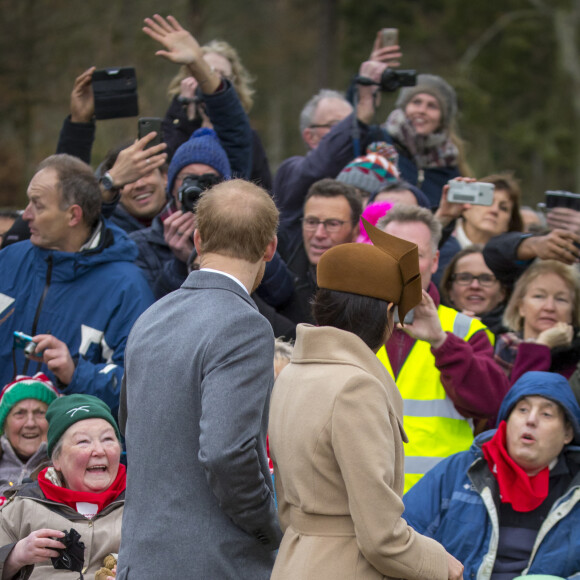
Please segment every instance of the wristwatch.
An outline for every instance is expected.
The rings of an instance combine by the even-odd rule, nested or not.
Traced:
[[[105,190],[110,191],[116,192],[120,190],[121,188],[117,186],[114,185],[114,182],[112,177],[109,172],[106,172],[100,179],[100,183],[103,187]]]

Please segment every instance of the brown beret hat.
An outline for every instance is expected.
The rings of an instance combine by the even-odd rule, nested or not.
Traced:
[[[320,288],[345,292],[377,298],[398,305],[400,320],[404,320],[406,313],[422,301],[422,292],[417,245],[386,233],[373,226],[363,218],[366,231],[374,245],[355,243],[341,244],[330,249],[321,256],[317,269],[317,283]]]

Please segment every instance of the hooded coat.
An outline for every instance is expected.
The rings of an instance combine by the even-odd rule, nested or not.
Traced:
[[[26,241],[11,245],[0,252],[0,386],[9,383],[15,374],[32,374],[43,371],[64,394],[81,393],[99,396],[115,413],[118,408],[126,340],[134,322],[142,312],[152,304],[153,296],[142,273],[133,262],[137,256],[137,248],[124,231],[105,221],[97,248],[72,253],[45,249]],[[20,331],[33,336],[39,334],[52,334],[67,345],[76,366],[71,382],[66,386],[60,383],[44,364],[28,361],[20,349],[13,349],[13,331]]]
[[[464,578],[487,579],[491,577],[497,553],[499,534],[499,489],[495,478],[489,469],[480,446],[494,435],[493,429],[478,436],[470,450],[456,454],[442,461],[404,496],[405,508],[404,517],[415,530],[437,540],[454,556],[464,564]],[[522,574],[547,574],[568,578],[580,576],[580,473],[580,409],[568,384],[559,374],[542,372],[529,372],[522,376],[508,392],[499,410],[498,423],[507,419],[515,404],[525,396],[539,395],[559,403],[573,427],[575,438],[562,452],[573,478],[565,493],[554,502],[538,533],[528,565]]]

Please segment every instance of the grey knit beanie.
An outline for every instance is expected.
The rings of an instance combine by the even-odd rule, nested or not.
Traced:
[[[442,114],[442,126],[448,130],[451,125],[451,123],[457,114],[457,98],[455,90],[440,76],[428,74],[420,74],[417,78],[417,85],[401,89],[398,98],[396,102],[396,106],[404,110],[409,101],[416,95],[422,93],[426,93],[435,97],[438,101],[440,105]]]

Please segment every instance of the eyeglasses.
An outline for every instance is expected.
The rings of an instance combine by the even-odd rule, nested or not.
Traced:
[[[339,231],[343,225],[348,222],[342,220],[336,219],[327,219],[322,221],[315,217],[307,217],[301,219],[304,230],[309,231],[313,231],[317,230],[319,225],[322,224],[327,233],[334,233]]]
[[[324,128],[331,129],[339,123],[341,121],[334,121],[324,124],[313,124],[309,125],[309,128]]]
[[[478,282],[482,287],[490,287],[497,281],[496,277],[492,274],[488,274],[484,273],[476,276],[468,272],[462,272],[451,275],[451,281],[455,282],[459,285],[466,286],[471,284],[475,278]]]

